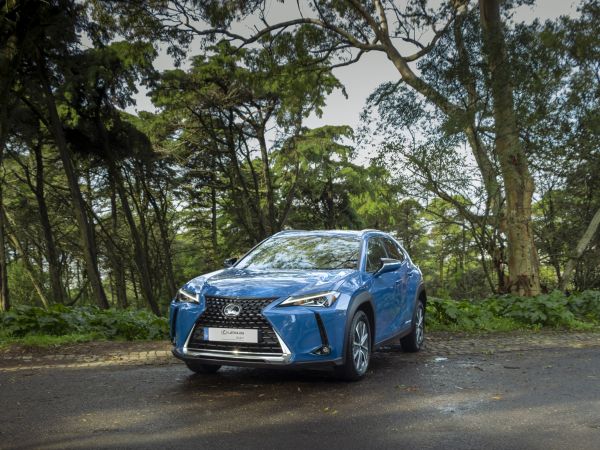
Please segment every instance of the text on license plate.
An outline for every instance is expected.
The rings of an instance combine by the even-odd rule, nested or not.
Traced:
[[[220,328],[204,328],[204,340],[210,341],[233,342],[254,343],[258,343],[258,330],[254,329],[242,329]]]

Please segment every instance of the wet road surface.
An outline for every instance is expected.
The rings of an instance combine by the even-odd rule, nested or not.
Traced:
[[[367,379],[357,383],[338,382],[327,372],[299,372],[227,368],[214,375],[195,375],[182,365],[109,366],[71,369],[28,369],[0,372],[0,448],[237,448],[275,449],[350,448],[480,448],[600,449],[600,348],[574,349],[570,348],[476,355],[458,355],[445,358],[429,353],[414,355],[392,349],[375,355]]]

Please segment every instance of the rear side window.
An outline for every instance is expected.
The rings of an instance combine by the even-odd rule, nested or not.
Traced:
[[[385,241],[385,247],[390,258],[401,261],[405,260],[404,255],[395,243],[390,239],[386,238]]]
[[[381,263],[381,258],[388,258],[382,239],[377,237],[371,237],[368,242],[367,258],[366,265],[366,272],[374,272],[380,267]]]

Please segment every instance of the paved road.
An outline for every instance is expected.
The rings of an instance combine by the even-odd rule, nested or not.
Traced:
[[[216,375],[193,375],[182,365],[107,365],[84,368],[23,368],[19,370],[0,370],[0,448],[91,448],[258,448],[262,449],[363,448],[491,448],[600,449],[600,347],[541,349],[531,351],[449,355],[447,359],[430,352],[412,356],[393,349],[377,354],[372,362],[372,371],[364,381],[357,383],[338,382],[327,373],[309,372],[304,373],[227,368]]]

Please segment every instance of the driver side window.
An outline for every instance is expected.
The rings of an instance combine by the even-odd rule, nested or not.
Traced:
[[[381,263],[381,258],[388,258],[382,239],[377,237],[373,237],[369,239],[368,244],[367,254],[366,269],[367,272],[374,272],[380,267]]]
[[[390,256],[390,258],[400,261],[402,261],[405,259],[403,254],[394,242],[390,239],[386,238],[385,241],[386,248],[387,252]]]

